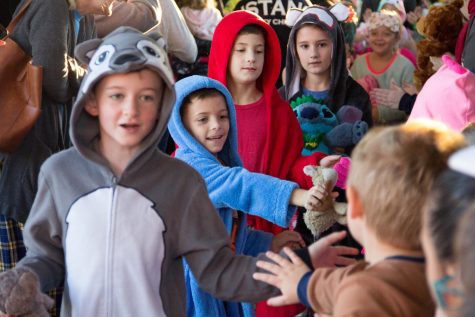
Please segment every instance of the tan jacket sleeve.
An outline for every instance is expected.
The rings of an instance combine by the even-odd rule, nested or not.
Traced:
[[[313,310],[319,314],[336,316],[334,313],[338,301],[341,294],[339,294],[342,283],[344,283],[346,279],[352,275],[365,269],[367,262],[359,262],[356,264],[343,268],[323,268],[315,270],[310,279],[307,288],[307,296]]]

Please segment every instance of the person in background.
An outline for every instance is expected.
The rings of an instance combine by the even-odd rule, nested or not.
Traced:
[[[432,188],[427,200],[424,210],[422,237],[422,243],[426,259],[426,273],[429,285],[431,289],[434,300],[440,313],[445,315],[450,313],[454,307],[450,307],[451,303],[443,293],[443,287],[450,280],[455,280],[459,277],[454,274],[454,265],[456,261],[456,252],[454,246],[457,227],[464,214],[467,207],[475,202],[473,195],[475,188],[475,178],[453,169],[448,169],[440,175]]]
[[[377,80],[379,88],[385,88],[389,89],[392,81],[399,86],[402,86],[404,82],[413,83],[413,74],[415,69],[412,63],[400,54],[398,48],[402,26],[398,14],[388,11],[374,12],[368,22],[368,40],[372,51],[359,56],[355,60],[350,70],[353,78],[358,81],[364,79],[366,75],[373,77]],[[378,104],[373,109],[374,121],[382,124],[387,123],[404,122],[407,118],[406,114],[402,111]]]
[[[22,232],[23,224],[28,216],[38,189],[38,176],[40,167],[49,156],[70,146],[68,133],[69,121],[73,98],[76,94],[85,71],[74,58],[74,51],[76,44],[96,37],[93,14],[104,15],[111,15],[113,0],[101,0],[97,1],[83,0],[70,1],[64,0],[46,0],[42,1],[32,1],[28,9],[10,36],[17,43],[32,57],[32,63],[43,67],[41,114],[39,118],[15,152],[1,155],[3,162],[0,166],[0,272],[12,268],[25,254]],[[59,305],[60,292],[53,291],[52,295],[55,296]],[[21,1],[14,16],[25,2]],[[52,314],[57,314],[55,309]]]
[[[455,259],[454,270],[456,275],[454,279],[448,281],[443,288],[445,295],[454,300],[452,303],[458,306],[457,317],[467,317],[474,316],[475,310],[475,303],[473,299],[475,295],[475,275],[473,271],[475,258],[475,249],[473,246],[475,219],[475,202],[472,202],[465,212],[458,224],[455,239]],[[452,168],[463,174],[468,175],[472,178],[471,182],[475,182],[475,169],[472,163],[475,158],[475,146],[471,146],[454,154],[449,161]],[[450,283],[453,281],[461,283]]]
[[[111,16],[95,15],[95,19],[98,37],[104,37],[112,31],[121,26],[130,26],[135,28],[142,32],[158,30],[162,35],[168,48],[166,52],[184,61],[191,63],[195,61],[197,57],[197,49],[195,41],[192,34],[188,28],[182,14],[179,9],[174,0],[120,0],[113,3]]]
[[[208,69],[208,58],[210,51],[212,38],[216,27],[222,18],[220,11],[214,6],[214,0],[188,0],[182,2],[181,11],[190,30],[195,38],[198,49],[198,57],[194,63],[187,63],[178,59],[172,60],[172,66],[174,69],[178,79],[180,79],[192,75],[201,75],[206,76]]]
[[[286,73],[286,85],[278,90],[291,105],[296,104],[296,99],[305,96],[312,96],[315,100],[328,107],[329,111],[335,114],[344,106],[353,106],[361,112],[360,120],[366,122],[366,126],[372,126],[371,106],[368,93],[353,79],[349,76],[346,61],[346,50],[343,32],[338,21],[333,12],[340,13],[344,17],[348,16],[348,8],[342,4],[338,4],[330,9],[319,6],[311,6],[304,10],[293,9],[289,11],[287,18],[288,23],[292,25],[287,50]],[[305,117],[310,120],[315,118],[309,115]],[[361,128],[360,135],[364,135],[364,129]],[[346,155],[351,151],[345,148]],[[317,112],[313,116],[318,117]]]

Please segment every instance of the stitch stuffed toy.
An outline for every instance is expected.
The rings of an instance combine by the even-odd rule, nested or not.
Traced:
[[[425,36],[425,39],[420,41],[417,45],[417,63],[418,67],[414,73],[414,82],[419,91],[429,77],[433,75],[437,69],[441,66],[440,57],[446,53],[455,54],[455,47],[458,35],[464,23],[464,17],[460,10],[463,5],[463,0],[455,0],[443,6],[434,6],[430,8],[427,16],[420,18],[417,24],[417,32]]]
[[[307,226],[315,237],[317,237],[332,226],[336,222],[343,224],[347,223],[346,218],[347,204],[345,203],[334,202],[332,197],[329,194],[324,200],[320,211],[313,211],[307,210],[304,215],[304,221]],[[304,173],[309,176],[312,176],[313,185],[324,184],[326,189],[332,191],[337,181],[337,173],[334,169],[317,166],[308,165],[304,167]]]
[[[333,153],[334,148],[343,148],[355,145],[363,136],[367,132],[368,126],[366,122],[362,121],[362,111],[353,106],[342,106],[335,115],[327,106],[322,104],[322,100],[318,101],[312,96],[302,96],[291,102],[291,106],[296,115],[304,136],[304,148],[302,152],[303,155],[309,155],[317,151],[329,154]]]
[[[16,269],[9,270],[0,274],[0,279],[2,287],[0,290],[0,311],[10,316],[27,317],[46,317],[50,316],[47,310],[53,307],[54,301],[40,291],[38,278],[36,274],[24,268],[14,268]]]

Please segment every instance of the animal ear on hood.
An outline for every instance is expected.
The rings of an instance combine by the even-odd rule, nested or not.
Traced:
[[[336,19],[340,22],[346,21],[348,18],[350,11],[348,7],[341,3],[338,3],[331,7],[330,12],[334,15]]]
[[[75,55],[76,59],[80,61],[83,64],[88,65],[97,48],[100,46],[103,41],[102,39],[93,39],[81,43],[76,46],[75,51]]]
[[[303,12],[303,10],[296,8],[292,8],[287,12],[286,16],[286,20],[285,21],[287,26],[292,27],[294,26],[300,16]]]
[[[163,36],[157,29],[153,28],[148,31],[147,31],[143,34],[145,35],[152,39],[156,41],[156,42],[160,47],[166,51],[167,51],[167,44]]]
[[[350,11],[348,7],[340,3],[338,3],[330,9],[319,6],[318,5],[310,6],[303,10],[297,8],[293,8],[288,11],[286,17],[286,23],[289,27],[293,27],[298,21],[308,14],[312,14],[316,15],[319,20],[323,22],[329,27],[333,27],[334,21],[335,19],[340,22],[344,21],[350,16]]]

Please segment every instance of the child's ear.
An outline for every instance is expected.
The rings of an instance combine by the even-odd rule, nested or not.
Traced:
[[[90,96],[92,97],[87,97],[84,107],[85,111],[91,115],[91,116],[96,117],[99,115],[99,110],[97,104],[97,102],[95,96]]]
[[[346,190],[346,192],[348,203],[348,217],[351,219],[362,218],[364,214],[364,212],[359,194],[352,186],[348,186]]]

